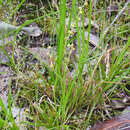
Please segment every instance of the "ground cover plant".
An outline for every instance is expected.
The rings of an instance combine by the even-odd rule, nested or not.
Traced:
[[[11,32],[6,25],[6,31],[2,32],[4,24],[0,24],[1,31],[0,32],[0,104],[0,129],[42,129],[52,130],[69,129],[96,129],[92,126],[98,126],[96,122],[101,122],[112,119],[120,113],[127,107],[130,106],[129,69],[129,45],[130,41],[129,34],[129,1],[122,1],[112,0],[108,1],[98,0],[80,0],[82,1],[74,0],[51,0],[34,0],[36,1],[28,0],[15,1],[8,0],[4,1],[0,0],[0,20],[13,26]],[[32,31],[33,25],[35,29]],[[22,29],[25,32],[21,32]],[[130,122],[130,119],[126,122]],[[5,81],[7,81],[6,86]]]

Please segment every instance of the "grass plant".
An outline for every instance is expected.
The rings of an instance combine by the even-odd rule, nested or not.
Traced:
[[[8,108],[6,108],[0,96],[0,129],[19,129],[22,125],[22,128],[29,129],[63,130],[62,129],[68,130],[71,129],[86,129],[90,125],[95,124],[97,120],[104,120],[112,117],[114,113],[111,102],[115,99],[117,93],[121,93],[123,88],[128,94],[130,92],[128,87],[129,73],[129,49],[130,37],[125,44],[123,43],[124,35],[127,35],[128,31],[124,21],[120,24],[122,25],[118,27],[119,31],[112,34],[105,33],[105,37],[101,37],[102,45],[102,50],[97,48],[96,51],[92,52],[92,57],[89,53],[90,49],[89,50],[90,45],[89,40],[92,27],[91,22],[93,17],[92,10],[92,0],[89,1],[88,9],[88,14],[89,22],[87,30],[88,31],[87,42],[85,35],[86,27],[84,27],[84,23],[86,16],[84,9],[79,14],[76,0],[72,0],[72,7],[70,11],[69,17],[69,21],[67,25],[66,24],[67,0],[60,0],[59,5],[59,9],[56,13],[51,6],[51,3],[49,4],[51,9],[50,13],[45,14],[45,12],[41,12],[44,14],[33,19],[27,21],[21,25],[19,29],[15,33],[14,40],[15,42],[10,44],[13,46],[12,54],[11,58],[5,50],[3,45],[0,45],[0,51],[2,51],[9,57],[10,63],[6,65],[11,67],[15,74],[15,83],[19,87],[16,89],[17,93],[16,98],[11,92],[12,80],[9,85],[10,90],[8,96]],[[51,17],[53,22],[57,24],[56,17],[59,16],[59,25],[56,25],[57,45],[57,49],[56,56],[57,57],[53,58],[55,62],[50,68],[41,60],[40,64],[38,63],[31,65],[31,67],[25,69],[24,67],[26,63],[26,55],[30,51],[25,47],[19,46],[27,52],[22,59],[19,59],[16,64],[14,56],[14,51],[17,47],[16,43],[17,43],[16,37],[22,27],[26,26],[33,22],[42,23],[40,22],[48,17]],[[75,21],[77,35],[76,36],[78,47],[79,52],[79,56],[77,59],[78,66],[72,79],[68,74],[68,65],[65,59],[66,49],[69,43],[66,39],[69,35],[70,30],[72,21]],[[20,108],[24,107],[24,112],[25,120],[21,120],[18,125],[13,117],[11,108],[13,103],[14,98]],[[102,16],[99,12],[99,17],[96,22],[104,20],[101,30],[101,33],[104,33],[105,26],[106,22],[113,30],[117,30],[116,26],[111,27],[111,23],[107,23],[107,15],[105,11]],[[14,15],[26,1],[22,0],[16,7],[14,11],[10,12],[10,17],[14,16]],[[86,69],[87,79],[84,79],[83,73],[84,69],[84,65],[88,67]],[[44,71],[45,67],[49,70],[45,77],[40,70]],[[83,27],[79,27],[79,18],[81,15]],[[94,58],[96,62],[91,66],[91,62]],[[120,43],[117,42],[117,37],[121,37]],[[35,56],[30,59],[32,62],[37,56],[32,53]],[[73,59],[69,58],[68,60],[70,61]],[[35,11],[40,13],[40,10]],[[47,24],[42,26],[48,26]],[[0,5],[2,2],[0,0]]]

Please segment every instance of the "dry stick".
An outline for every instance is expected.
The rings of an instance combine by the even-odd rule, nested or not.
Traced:
[[[103,40],[104,38],[104,37],[109,30],[118,18],[123,12],[130,2],[130,0],[128,0],[124,7],[122,9],[114,19],[112,23],[111,23],[109,27],[108,26],[104,32]]]

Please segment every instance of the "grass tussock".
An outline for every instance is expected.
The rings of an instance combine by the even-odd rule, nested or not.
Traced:
[[[129,48],[130,38],[128,38],[128,34],[129,30],[128,25],[128,14],[127,7],[123,14],[111,25],[111,23],[124,6],[123,2],[118,2],[118,12],[108,13],[106,9],[109,3],[105,1],[105,4],[100,0],[95,8],[91,0],[87,3],[82,0],[78,4],[78,1],[74,0],[71,2],[66,2],[66,0],[60,0],[59,6],[55,5],[54,8],[48,0],[48,8],[38,8],[44,6],[41,0],[37,9],[33,10],[32,9],[33,15],[29,16],[28,15],[23,19],[28,20],[21,25],[21,28],[33,22],[38,23],[45,36],[48,32],[53,40],[55,33],[56,37],[56,51],[52,52],[50,45],[45,52],[44,47],[41,52],[34,49],[31,50],[27,47],[22,45],[22,43],[18,46],[16,36],[19,33],[20,29],[17,30],[15,36],[15,42],[10,43],[12,47],[12,56],[10,57],[2,45],[0,45],[0,51],[2,51],[8,56],[10,61],[7,65],[12,69],[15,75],[10,79],[8,99],[8,110],[4,105],[2,100],[0,97],[0,128],[7,129],[18,129],[21,127],[24,129],[66,129],[86,129],[88,126],[93,125],[98,121],[106,120],[111,118],[115,115],[117,111],[115,106],[113,106],[113,101],[124,99],[120,96],[124,90],[127,95],[130,91],[128,86],[129,82]],[[17,17],[17,14],[22,7],[29,6],[33,7],[37,5],[36,2],[29,5],[27,1],[23,0],[15,6],[14,11],[9,10],[10,14],[9,18]],[[18,113],[23,118],[17,123],[12,114],[12,106],[18,106],[21,110],[24,108],[23,116]],[[91,46],[90,40],[91,41],[92,32],[97,33],[100,42],[94,43],[95,49]],[[18,52],[18,57],[16,62],[13,52],[19,48],[23,51]],[[78,56],[72,55],[75,50],[75,40],[77,41],[76,45],[78,49]],[[1,16],[4,12],[0,8],[0,19],[4,20]],[[88,17],[88,25],[85,27],[85,21]],[[110,26],[108,33],[104,30]],[[13,8],[12,4],[8,1],[9,6]],[[13,91],[12,86],[15,86],[15,91]],[[98,25],[100,28],[92,27]],[[68,19],[68,23],[66,25],[66,19]],[[83,24],[81,28],[79,22]],[[76,35],[73,36],[75,29]],[[93,24],[94,20],[97,24]],[[30,17],[30,20],[26,19]]]

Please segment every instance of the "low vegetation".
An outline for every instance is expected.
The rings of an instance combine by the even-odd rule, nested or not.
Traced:
[[[60,0],[59,2],[55,0],[49,1],[35,0],[35,2],[30,0],[12,1],[8,0],[4,1],[0,0],[0,20],[15,25],[28,26],[33,23],[38,25],[42,32],[42,36],[36,37],[35,38],[25,35],[18,37],[20,29],[16,30],[14,36],[14,40],[5,44],[0,44],[0,51],[4,53],[9,58],[9,62],[5,63],[0,62],[1,66],[8,66],[14,75],[10,77],[8,85],[8,107],[6,107],[2,98],[0,98],[0,129],[42,129],[52,130],[69,129],[86,129],[95,125],[98,121],[102,121],[110,119],[117,115],[127,106],[129,106],[130,95],[129,80],[129,45],[130,41],[129,34],[129,2],[125,1],[115,1],[117,0],[106,1],[100,0],[94,3],[95,0],[90,0],[86,2],[84,0],[78,1]],[[15,107],[19,108],[17,120],[14,118],[13,109]],[[7,51],[6,46],[10,49]],[[41,43],[39,39],[43,40]]]

